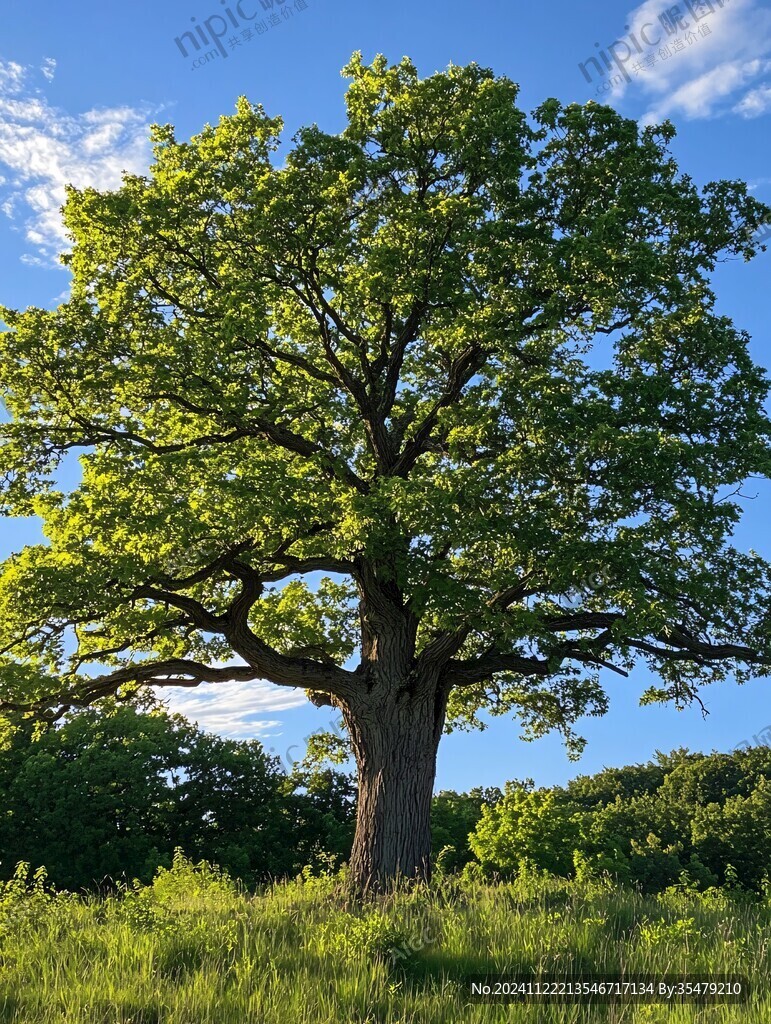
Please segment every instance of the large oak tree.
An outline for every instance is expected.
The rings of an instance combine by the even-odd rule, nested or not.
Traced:
[[[51,716],[136,687],[220,683],[256,679],[306,689],[314,704],[337,707],[345,720],[359,772],[358,823],[351,868],[359,888],[429,872],[429,810],[437,746],[447,722],[474,723],[482,710],[517,713],[530,735],[557,728],[576,746],[572,726],[580,716],[604,712],[603,668],[623,674],[643,658],[662,680],[645,698],[690,703],[706,681],[765,673],[771,656],[768,563],[731,547],[743,480],[769,471],[768,381],[748,354],[748,337],[717,311],[709,280],[719,258],[752,256],[760,243],[752,236],[769,212],[737,181],[696,186],[670,155],[671,125],[642,128],[605,106],[545,103],[529,116],[517,107],[517,86],[473,64],[420,80],[411,62],[366,64],[356,55],[348,67],[347,126],[337,135],[305,127],[281,160],[276,155],[281,123],[247,102],[185,143],[167,126],[155,128],[155,161],[147,177],[127,176],[119,191],[70,190],[64,214],[71,239],[72,297],[56,310],[3,311],[0,384],[9,415],[0,449],[4,512],[43,517],[48,543],[27,547],[4,563],[0,588],[0,697],[6,709]],[[71,451],[79,452],[83,480],[67,495],[56,490],[55,467]]]

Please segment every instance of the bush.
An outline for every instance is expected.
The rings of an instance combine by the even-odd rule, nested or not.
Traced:
[[[530,784],[508,783],[503,800],[483,810],[468,844],[486,873],[512,877],[523,865],[530,864],[562,876],[585,878],[607,875],[619,882],[636,885],[646,892],[659,892],[678,884],[704,890],[727,883],[759,893],[771,871],[771,751],[764,747],[723,754],[701,755],[678,750],[647,765],[605,770],[595,776],[578,778],[564,787],[533,789]]]

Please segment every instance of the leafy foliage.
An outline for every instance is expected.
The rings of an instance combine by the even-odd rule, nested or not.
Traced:
[[[642,127],[607,106],[546,101],[529,115],[517,107],[518,86],[473,63],[421,79],[408,58],[391,67],[380,55],[368,66],[357,53],[348,64],[347,125],[338,135],[303,127],[280,157],[282,122],[241,98],[234,113],[181,142],[169,124],[154,128],[154,161],[146,176],[128,176],[115,192],[69,189],[64,215],[71,241],[72,297],[55,309],[0,310],[0,390],[10,419],[0,427],[0,507],[7,515],[39,515],[47,540],[12,555],[0,569],[0,708],[55,719],[67,710],[131,688],[259,678],[306,690],[314,703],[335,705],[357,737],[360,766],[378,745],[359,728],[368,720],[394,721],[403,694],[428,752],[446,725],[479,725],[482,711],[519,716],[527,739],[557,728],[575,756],[583,746],[574,723],[608,707],[600,669],[626,673],[641,659],[660,677],[643,699],[689,703],[705,682],[768,673],[771,662],[771,566],[733,546],[743,480],[771,469],[767,374],[750,357],[747,335],[717,311],[710,279],[719,259],[752,257],[762,243],[753,234],[771,212],[735,180],[696,185],[671,156],[672,124]],[[54,473],[69,453],[79,453],[81,480],[69,494],[56,490]]]
[[[496,804],[502,795],[499,789],[477,787],[466,793],[459,793],[452,791],[442,791],[433,798],[431,810],[432,851],[435,858],[441,854],[441,858],[438,862],[443,870],[451,872],[460,870],[474,858],[469,846],[469,836],[474,830],[482,814],[483,807]]]
[[[583,877],[608,873],[621,882],[638,884],[646,891],[660,891],[679,882],[699,889],[728,884],[759,892],[768,886],[771,870],[771,748],[759,747],[727,754],[690,754],[684,750],[658,756],[656,762],[579,777],[564,787],[533,789],[531,784],[509,783],[501,800],[482,808],[480,819],[468,843],[485,870],[511,876],[527,864],[561,875]]]
[[[147,713],[127,706],[110,710],[86,710],[33,740],[30,727],[16,732],[10,745],[0,752],[0,870],[7,878],[21,859],[44,865],[55,884],[75,890],[137,878],[149,882],[159,865],[170,866],[175,847],[182,846],[193,857],[210,859],[247,883],[295,873],[306,864],[348,856],[352,837],[353,790],[347,778],[328,771],[312,777],[284,775],[276,758],[266,754],[258,741],[233,741],[202,732],[180,717],[157,710]]]

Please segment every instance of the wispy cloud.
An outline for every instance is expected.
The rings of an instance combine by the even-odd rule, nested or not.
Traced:
[[[747,118],[752,118],[760,116],[771,111],[771,84],[767,84],[749,91],[734,108],[734,112],[738,113]]]
[[[674,3],[670,0],[646,0],[627,15],[621,41],[606,48],[611,57],[616,53],[624,67],[612,66],[604,83],[606,101],[640,93],[649,106],[642,119],[645,123],[658,122],[668,117],[707,118],[732,112],[743,117],[757,117],[771,110],[771,10],[763,0],[706,0]]]
[[[682,113],[689,119],[707,118],[720,111],[725,99],[731,100],[747,85],[771,69],[771,61],[749,60],[726,62],[684,83],[658,102],[646,117],[646,120],[659,120],[675,111]],[[736,106],[747,102],[748,93]]]
[[[190,690],[179,690],[172,688],[157,691],[157,695],[168,705],[171,711],[180,713],[190,720],[198,723],[202,729],[232,738],[257,738],[272,734],[281,727],[281,722],[275,719],[275,714],[304,704],[306,700],[304,691],[271,685],[265,681],[204,684]]]
[[[0,60],[0,170],[4,179],[0,185],[0,208],[24,234],[34,251],[25,257],[25,262],[49,264],[67,245],[60,214],[66,184],[109,189],[119,186],[123,172],[144,173],[149,163],[148,122],[153,111],[126,106],[89,110],[76,115],[65,112],[50,103],[43,90],[54,78],[56,62],[48,57],[40,69]]]
[[[765,176],[752,179],[747,182],[749,191],[753,192],[765,186],[771,185],[771,177]]]
[[[13,94],[21,90],[25,70],[23,66],[15,62],[10,61],[6,62],[0,61],[0,93],[8,93]]]

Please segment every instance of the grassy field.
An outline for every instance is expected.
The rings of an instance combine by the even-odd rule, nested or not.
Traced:
[[[49,893],[42,880],[22,874],[0,888],[0,1021],[18,1024],[366,1024],[433,1024],[437,1022],[684,1022],[771,1022],[770,900],[750,902],[719,892],[700,896],[676,891],[648,898],[595,882],[580,883],[528,876],[500,886],[441,878],[429,891],[400,892],[363,908],[347,908],[332,877],[308,877],[249,896],[215,870],[190,865],[179,856],[172,871],[160,871],[153,885],[100,899]],[[748,1004],[668,1007],[663,1005],[533,1006],[471,1003],[464,980],[471,972],[512,970],[565,971],[744,974],[757,990]]]

